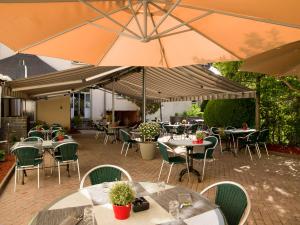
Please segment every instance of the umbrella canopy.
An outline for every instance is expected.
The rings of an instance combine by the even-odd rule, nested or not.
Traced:
[[[242,71],[247,71],[267,74],[279,77],[287,75],[295,75],[300,79],[300,40],[268,51],[254,56],[246,59],[240,69]]]
[[[125,0],[121,1],[87,0],[74,1],[70,0],[58,0],[54,1],[42,0],[11,0],[0,4],[0,41],[17,51],[34,54],[73,60],[95,65],[108,66],[135,66],[174,67],[193,64],[204,64],[209,62],[239,60],[300,39],[300,16],[298,12],[300,2],[296,0],[277,1],[269,0],[262,0],[258,3],[252,0],[218,0],[214,1],[204,0]]]

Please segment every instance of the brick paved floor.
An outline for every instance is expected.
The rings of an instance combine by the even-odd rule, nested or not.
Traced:
[[[200,184],[192,174],[190,183],[185,179],[180,184],[178,181],[178,173],[183,167],[179,166],[175,166],[172,173],[170,184],[177,185],[181,185],[199,192],[205,187],[213,183],[224,180],[230,180],[238,182],[245,186],[251,198],[252,206],[252,210],[248,220],[248,225],[293,225],[300,224],[300,160],[272,155],[267,159],[265,153],[260,161],[254,156],[254,162],[251,162],[248,156],[241,151],[236,159],[229,153],[220,154],[217,150],[215,163],[208,163],[205,180]],[[77,173],[72,170],[69,178],[63,168],[62,177],[62,184],[58,185],[58,178],[56,170],[50,177],[50,171],[46,170],[46,176],[41,172],[41,188],[37,189],[36,171],[29,171],[28,176],[25,180],[25,185],[18,184],[16,193],[13,192],[13,179],[11,179],[3,194],[0,197],[0,225],[23,225],[27,224],[35,214],[56,199],[68,194],[76,191],[79,187],[79,183]],[[136,181],[156,181],[161,163],[161,159],[158,153],[154,160],[148,161],[143,161],[140,157],[140,153],[131,150],[126,157],[120,155],[121,144],[110,144],[104,145],[94,139],[93,134],[81,134],[72,136],[80,143],[79,154],[81,175],[91,168],[97,165],[107,163],[119,165],[127,170]],[[162,178],[166,178],[167,172],[165,169]],[[194,166],[199,168],[199,163]]]

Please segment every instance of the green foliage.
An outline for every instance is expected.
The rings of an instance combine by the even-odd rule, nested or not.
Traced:
[[[150,115],[156,113],[157,111],[160,107],[160,103],[151,102],[147,102],[146,105],[146,114]],[[140,107],[141,111],[143,106],[142,102],[143,101],[139,101],[134,103],[136,104]]]
[[[72,121],[74,125],[74,126],[78,127],[80,124],[82,120],[80,116],[74,116],[72,120]]]
[[[129,204],[132,203],[135,198],[135,194],[133,190],[129,184],[122,182],[117,182],[119,183],[114,184],[110,191],[109,196],[112,204],[115,205],[120,206],[124,206]]]
[[[190,108],[186,111],[187,116],[192,117],[196,117],[201,115],[201,110],[198,104],[192,104]]]
[[[148,122],[146,123],[142,123],[140,124],[138,129],[139,129],[142,135],[145,139],[149,139],[150,140],[155,137],[159,135],[160,133],[160,127],[159,123],[153,122]]]
[[[208,100],[204,100],[201,104],[200,106],[201,110],[201,112],[205,112],[204,111],[208,102]]]
[[[204,139],[205,137],[205,136],[204,132],[200,131],[196,131],[196,138],[199,139]]]
[[[204,119],[207,125],[217,127],[224,127],[228,126],[241,127],[243,122],[245,122],[251,126],[249,127],[253,127],[255,119],[255,103],[253,99],[227,99],[223,100],[212,100],[208,102],[204,112]]]
[[[0,150],[0,161],[4,161],[5,157],[5,151],[4,150]]]
[[[256,90],[260,94],[261,98],[260,111],[261,127],[270,129],[270,141],[273,143],[281,143],[295,145],[300,145],[300,96],[299,92],[300,88],[300,82],[294,77],[290,76],[278,79],[258,73],[242,72],[238,70],[242,62],[228,62],[226,63],[215,63],[214,66],[226,77],[243,85]]]
[[[62,130],[59,130],[56,134],[56,136],[64,136],[65,134],[66,133]]]

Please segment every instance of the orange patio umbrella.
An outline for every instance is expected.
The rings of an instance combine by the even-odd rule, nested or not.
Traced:
[[[171,67],[220,61],[241,60],[287,43],[293,42],[300,39],[300,1],[296,0],[275,1],[271,0],[214,0],[120,0],[116,1],[110,0],[57,0],[53,1],[45,0],[12,0],[10,1],[0,1],[0,41],[16,51],[32,54],[68,59],[101,66],[138,66]]]
[[[251,57],[245,60],[245,61],[239,70],[243,71],[247,71],[267,74],[272,75],[277,77],[289,75],[296,75],[300,79],[300,40],[292,43],[287,44],[257,55]]]

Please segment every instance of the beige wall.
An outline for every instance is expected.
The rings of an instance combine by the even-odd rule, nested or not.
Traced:
[[[50,124],[54,123],[58,123],[60,124],[64,127],[66,127],[70,128],[70,97],[68,96],[64,96],[60,97],[50,98],[46,100],[38,100],[36,106],[37,120],[38,120],[44,121]]]

